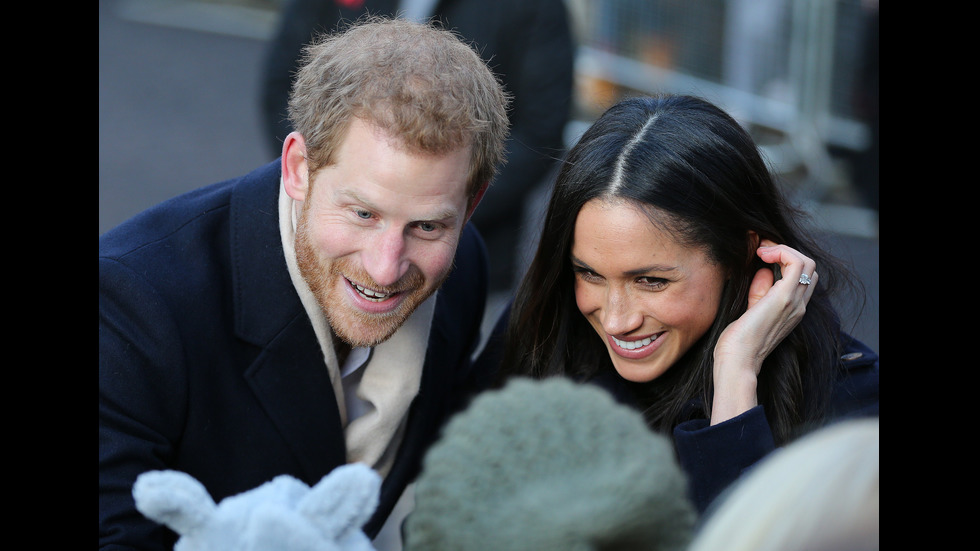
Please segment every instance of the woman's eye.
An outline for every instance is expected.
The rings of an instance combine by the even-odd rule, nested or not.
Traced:
[[[638,282],[647,287],[652,288],[661,288],[667,284],[667,280],[663,278],[649,277],[643,277],[638,279]]]
[[[587,281],[596,281],[600,279],[600,276],[593,271],[589,270],[585,268],[578,267],[574,267],[573,272],[578,276]]]

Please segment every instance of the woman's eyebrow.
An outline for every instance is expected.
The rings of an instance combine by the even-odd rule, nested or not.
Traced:
[[[571,263],[580,267],[590,270],[593,270],[588,264],[579,259],[573,254],[571,254],[570,259]]]
[[[671,272],[678,269],[676,266],[671,266],[656,264],[649,266],[635,269],[624,272],[624,275],[629,275],[633,276],[644,275],[653,272],[661,273],[664,272]]]
[[[638,268],[626,271],[622,274],[628,276],[636,276],[645,275],[651,272],[671,272],[677,270],[678,266],[671,266],[659,264],[654,264],[652,265]],[[577,258],[573,253],[570,259],[572,263],[582,268],[595,272],[595,270],[585,262]]]

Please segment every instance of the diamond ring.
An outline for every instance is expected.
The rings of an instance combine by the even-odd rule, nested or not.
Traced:
[[[806,285],[810,285],[811,281],[810,276],[804,273],[800,276],[799,280],[799,284]]]

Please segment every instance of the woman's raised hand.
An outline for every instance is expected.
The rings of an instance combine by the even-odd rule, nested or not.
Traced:
[[[755,275],[750,285],[746,312],[723,331],[714,349],[714,383],[715,393],[712,411],[712,424],[729,419],[757,405],[756,380],[764,360],[797,325],[803,316],[818,279],[814,261],[793,248],[763,239],[757,251],[759,258],[768,264],[777,265],[782,277],[777,281],[771,268],[760,269]]]

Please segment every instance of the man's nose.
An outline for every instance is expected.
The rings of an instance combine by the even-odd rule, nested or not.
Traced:
[[[362,252],[364,268],[370,277],[379,285],[387,286],[395,284],[407,271],[410,265],[406,255],[407,245],[404,233],[400,228],[387,228],[374,236]]]

